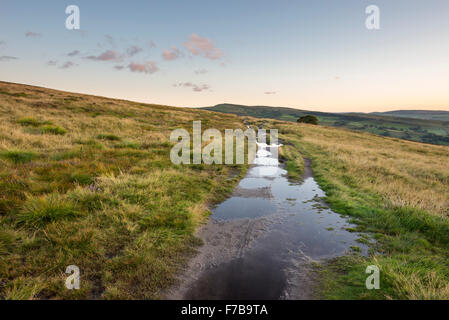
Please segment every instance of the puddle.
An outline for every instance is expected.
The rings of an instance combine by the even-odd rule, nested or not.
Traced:
[[[270,181],[266,179],[254,178],[244,178],[246,179],[242,179],[238,186],[245,189],[252,189],[268,187],[270,186]]]
[[[311,299],[311,286],[310,271],[312,261],[323,261],[349,252],[352,245],[362,249],[362,254],[366,254],[368,247],[355,241],[360,234],[347,232],[345,228],[355,227],[338,214],[329,209],[321,199],[325,194],[314,180],[309,161],[305,161],[305,180],[301,184],[289,181],[284,170],[278,165],[277,159],[270,158],[272,154],[277,154],[277,147],[259,143],[254,165],[240,183],[233,196],[214,208],[208,232],[204,233],[205,245],[195,263],[203,267],[191,265],[191,270],[197,270],[198,274],[185,283],[183,293],[176,298],[192,299]],[[266,198],[267,193],[272,196]]]
[[[266,199],[243,197],[231,197],[223,202],[220,206],[213,211],[213,219],[220,220],[226,220],[248,218],[253,218],[272,214],[276,212],[276,208],[275,204],[271,201]]]

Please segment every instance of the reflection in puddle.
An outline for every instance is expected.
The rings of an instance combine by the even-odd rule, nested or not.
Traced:
[[[258,166],[250,169],[248,176],[257,177],[263,177],[266,179],[272,177],[280,176],[286,172],[287,171],[283,170],[276,166]],[[242,182],[245,180],[247,179],[243,179]]]
[[[222,203],[213,210],[212,220],[236,220],[246,218],[255,218],[263,216],[275,222],[265,236],[258,239],[248,251],[232,260],[205,271],[186,295],[185,299],[284,299],[287,288],[286,270],[293,270],[298,273],[302,272],[297,261],[319,261],[345,254],[353,246],[359,246],[365,255],[367,247],[356,242],[358,234],[348,232],[344,229],[352,226],[344,218],[330,210],[321,199],[325,194],[311,176],[301,184],[290,182],[286,176],[286,171],[277,166],[277,159],[271,158],[272,150],[268,151],[266,145],[258,144],[259,148],[255,161],[255,165],[239,184],[240,194],[242,189],[251,189],[251,197],[241,197],[236,194]],[[258,193],[260,188],[270,189],[272,197],[267,198]]]
[[[263,216],[270,215],[276,212],[276,206],[270,200],[257,198],[231,197],[223,202],[220,206],[215,209],[213,214],[213,218],[217,220],[226,220],[248,218],[254,218]]]
[[[245,178],[239,183],[239,187],[248,189],[252,189],[268,187],[272,184],[271,183],[270,181],[266,179],[254,178]]]

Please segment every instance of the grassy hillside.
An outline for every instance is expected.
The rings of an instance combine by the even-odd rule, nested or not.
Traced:
[[[191,129],[193,120],[202,120],[203,128],[238,128],[243,124],[236,116],[216,114],[204,111],[143,104],[61,92],[40,88],[0,82],[0,268],[0,298],[13,299],[52,298],[121,298],[130,299],[157,298],[160,290],[172,283],[175,273],[199,242],[193,235],[194,227],[208,215],[207,205],[224,198],[245,170],[244,166],[175,166],[170,162],[169,153],[171,146],[169,139],[171,130],[182,127]],[[81,290],[67,290],[64,285],[66,277],[65,268],[73,264],[79,266],[82,274]]]
[[[389,116],[409,118],[424,119],[430,120],[445,121],[449,121],[449,111],[442,111],[422,110],[396,110],[398,111],[380,112],[376,112],[371,114],[378,115]]]
[[[449,120],[445,118],[437,120],[416,119],[372,114],[364,114],[356,113],[352,114],[336,113],[326,113],[286,108],[259,106],[247,106],[227,104],[221,104],[213,107],[206,107],[204,109],[242,116],[248,116],[262,118],[269,118],[294,122],[300,117],[306,115],[314,115],[318,117],[321,125],[337,127],[367,132],[384,136],[389,136],[409,140],[434,144],[449,145],[449,121],[440,121],[443,120]]]
[[[169,160],[171,130],[182,127],[190,130],[193,120],[202,120],[203,128],[213,127],[221,130],[242,127],[243,119],[236,116],[213,112],[136,103],[0,82],[0,290],[0,297],[9,299],[114,298],[134,299],[157,298],[162,289],[173,283],[175,274],[200,242],[194,236],[194,230],[208,215],[208,205],[226,197],[246,170],[245,166],[192,165],[176,167]],[[327,200],[333,210],[349,216],[358,224],[358,231],[368,232],[359,242],[376,241],[368,258],[353,255],[337,259],[321,267],[320,298],[370,298],[421,299],[426,298],[449,299],[449,147],[425,144],[328,127],[307,125],[268,119],[251,119],[250,123],[259,122],[269,128],[277,128],[285,145],[281,150],[291,176],[299,177],[303,166],[301,152],[311,158],[316,178],[327,194]],[[66,267],[73,263],[81,268],[82,290],[67,290],[64,286]],[[381,289],[369,291],[365,289],[365,267],[373,264],[381,267]]]
[[[369,236],[358,240],[363,243],[376,242],[372,247],[370,256],[365,258],[355,255],[336,259],[321,268],[321,297],[332,299],[449,299],[449,167],[449,147],[424,144],[327,127],[302,124],[287,124],[275,121],[267,121],[266,127],[280,127],[280,136],[287,145],[281,152],[289,158],[287,168],[294,173],[302,168],[296,161],[300,157],[299,150],[312,159],[316,179],[327,194],[326,200],[335,211],[348,216],[358,225],[357,231],[367,232]],[[366,290],[365,285],[365,268],[370,265],[377,265],[381,271],[381,290]]]

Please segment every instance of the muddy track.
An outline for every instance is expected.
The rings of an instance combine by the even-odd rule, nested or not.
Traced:
[[[162,298],[169,299],[314,299],[315,275],[313,271],[313,262],[319,262],[346,253],[350,246],[354,244],[358,234],[349,233],[344,229],[351,226],[341,217],[322,204],[324,193],[314,181],[310,160],[304,157],[304,183],[295,184],[288,181],[285,170],[279,167],[253,166],[234,192],[232,196],[212,210],[213,214],[209,220],[196,234],[205,242],[196,255],[180,275],[178,284],[163,293]]]

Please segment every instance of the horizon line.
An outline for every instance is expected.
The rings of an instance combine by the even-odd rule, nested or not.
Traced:
[[[394,109],[383,111],[360,112],[352,111],[343,111],[337,112],[325,111],[321,109],[317,110],[316,108],[308,109],[304,109],[303,107],[283,106],[259,105],[261,104],[253,105],[225,102],[216,103],[215,105],[203,106],[170,105],[166,104],[157,103],[136,99],[137,100],[132,100],[125,98],[109,96],[100,95],[89,93],[76,91],[72,91],[68,89],[63,89],[48,87],[44,85],[40,85],[7,81],[1,79],[0,82],[9,84],[22,85],[38,88],[83,95],[96,97],[110,99],[127,101],[137,103],[141,103],[151,105],[155,105],[179,108],[198,109],[215,107],[216,106],[225,104],[232,105],[247,107],[262,107],[277,108],[292,109],[302,111],[319,112],[323,113],[340,114],[360,114],[383,113],[401,111],[421,111],[444,112],[449,112],[449,106],[446,111],[446,109],[424,109],[420,108],[414,109]]]

